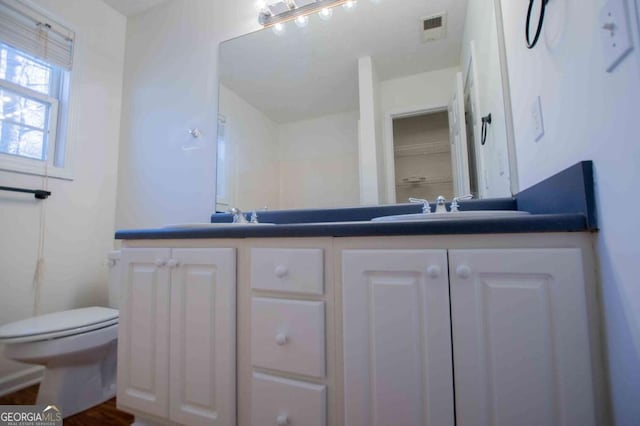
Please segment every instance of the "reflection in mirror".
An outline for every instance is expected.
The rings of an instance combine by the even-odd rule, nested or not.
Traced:
[[[471,193],[478,198],[511,196],[510,176],[514,173],[509,156],[497,24],[492,0],[411,0],[379,2],[360,0],[357,8],[336,7],[328,20],[312,14],[304,27],[288,21],[277,31],[271,27],[220,44],[220,92],[218,150],[217,211],[237,207],[243,210],[340,207],[406,202],[409,197],[433,199],[439,195],[450,198]],[[486,126],[486,144],[482,144],[482,118],[491,114],[491,123]]]

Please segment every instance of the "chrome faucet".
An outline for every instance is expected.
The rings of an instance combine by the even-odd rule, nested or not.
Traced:
[[[473,198],[473,194],[468,194],[457,197],[454,197],[451,203],[450,210],[450,212],[458,212],[459,210],[459,201],[464,200],[472,199]]]
[[[431,207],[428,201],[429,200],[423,199],[414,198],[410,198],[407,200],[411,203],[418,203],[422,204],[422,212],[423,214],[427,214],[431,213]]]
[[[239,208],[232,208],[227,211],[233,215],[233,223],[245,224],[249,223],[243,213]]]

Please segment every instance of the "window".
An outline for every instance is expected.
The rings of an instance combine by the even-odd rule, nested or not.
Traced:
[[[0,169],[35,174],[47,174],[60,177],[70,177],[69,170],[65,169],[67,145],[66,140],[69,98],[69,88],[74,36],[73,32],[50,20],[18,0],[0,0]]]

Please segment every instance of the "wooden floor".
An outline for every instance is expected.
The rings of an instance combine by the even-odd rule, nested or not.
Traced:
[[[130,425],[134,419],[132,415],[116,410],[116,403],[114,398],[98,406],[94,407],[70,417],[64,419],[64,426],[121,426]],[[38,389],[38,384],[2,397],[0,397],[0,405],[34,405],[36,400]]]

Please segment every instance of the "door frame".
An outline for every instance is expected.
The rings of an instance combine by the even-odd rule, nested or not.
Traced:
[[[395,161],[394,148],[393,125],[393,120],[400,118],[408,118],[418,116],[426,115],[448,111],[448,105],[430,104],[424,104],[387,111],[384,113],[383,148],[383,159],[386,181],[386,195],[387,199],[382,202],[394,204],[398,202],[396,199],[395,176]]]

